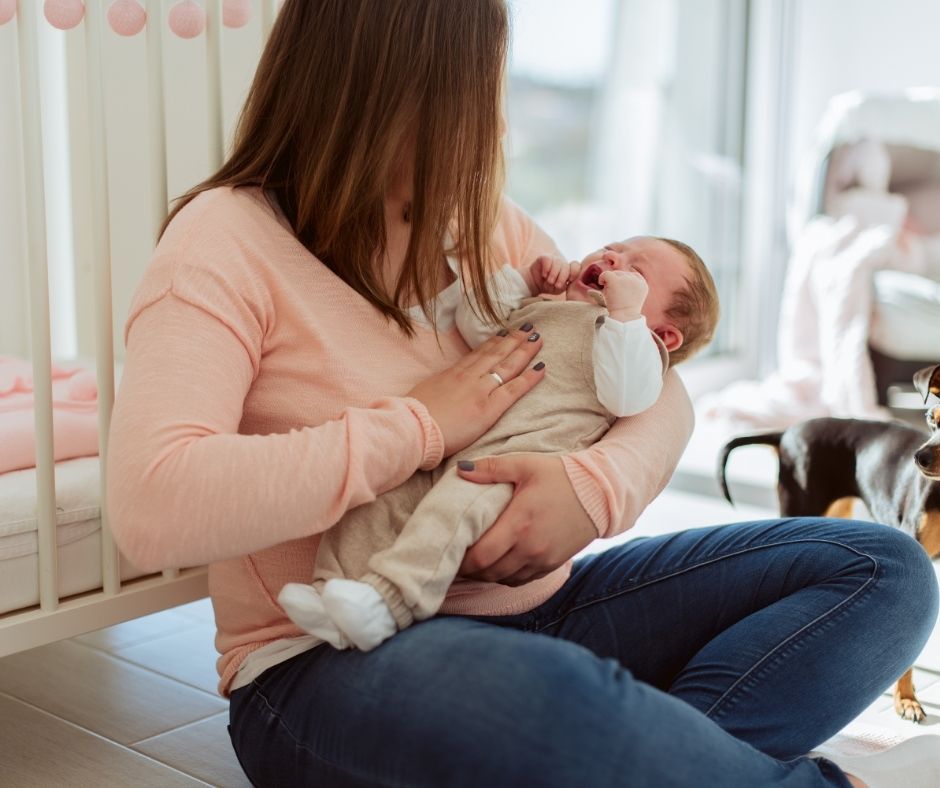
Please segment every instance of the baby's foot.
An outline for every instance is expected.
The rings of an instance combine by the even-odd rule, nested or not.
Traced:
[[[323,599],[315,587],[309,584],[289,583],[284,585],[278,597],[278,601],[293,622],[306,632],[320,638],[337,649],[348,649],[351,644],[331,618],[324,605]]]
[[[363,651],[369,651],[397,632],[397,625],[386,602],[376,589],[367,583],[341,578],[335,578],[328,581],[323,588],[322,601],[331,619],[356,647]]]

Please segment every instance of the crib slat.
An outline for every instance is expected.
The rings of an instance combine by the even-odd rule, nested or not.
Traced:
[[[108,523],[106,500],[106,471],[109,428],[114,397],[114,364],[112,319],[111,257],[107,149],[103,94],[102,33],[105,23],[102,5],[93,2],[86,4],[85,27],[88,91],[88,112],[91,152],[91,230],[95,277],[96,337],[96,359],[98,394],[98,425],[99,441],[102,588],[106,594],[116,594],[120,588],[119,556]]]
[[[221,0],[206,0],[207,24],[207,39],[206,43],[207,65],[208,113],[210,170],[214,171],[221,167],[225,153],[225,139],[223,121],[223,100],[221,78],[221,33],[222,23]]]
[[[149,111],[150,115],[150,152],[153,223],[154,233],[157,233],[167,213],[168,203],[167,162],[163,60],[162,56],[164,15],[162,0],[147,0],[148,21],[146,31]]]
[[[27,249],[29,268],[30,315],[37,467],[37,524],[40,605],[43,611],[54,611],[58,606],[58,583],[51,371],[51,349],[43,162],[40,106],[38,14],[40,7],[39,3],[20,3],[18,39],[20,63],[24,167],[26,186]]]
[[[162,0],[148,0],[147,5],[149,17],[147,31],[148,58],[147,62],[151,134],[150,160],[151,164],[151,182],[153,191],[154,231],[158,232],[168,210],[168,185],[164,85],[162,49],[162,32],[163,19]],[[180,576],[179,569],[166,569],[161,574],[166,580],[173,580]]]

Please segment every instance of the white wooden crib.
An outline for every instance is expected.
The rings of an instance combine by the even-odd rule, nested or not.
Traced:
[[[145,27],[134,36],[118,36],[118,18],[108,15],[113,0],[85,0],[83,16],[64,25],[53,9],[45,14],[42,0],[19,0],[13,19],[0,19],[0,354],[33,360],[37,467],[0,474],[0,657],[207,596],[206,567],[171,569],[155,575],[142,575],[121,556],[111,537],[104,493],[110,417],[121,360],[123,322],[135,285],[147,263],[169,201],[219,167],[233,123],[275,15],[278,0],[203,0],[205,29],[197,36],[183,40],[167,21],[175,7],[201,18],[191,0],[142,0],[137,8],[127,0],[115,3],[123,12],[147,10]],[[63,366],[95,366],[98,389],[98,457],[53,461],[52,360]]]

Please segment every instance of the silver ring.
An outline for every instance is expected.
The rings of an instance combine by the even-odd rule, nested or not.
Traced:
[[[494,372],[489,372],[488,374],[493,377],[496,381],[498,385],[503,385],[505,381],[502,378],[498,373]]]

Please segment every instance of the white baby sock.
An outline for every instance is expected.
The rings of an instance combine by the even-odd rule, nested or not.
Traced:
[[[341,578],[335,578],[326,582],[322,595],[322,601],[331,619],[356,647],[363,651],[369,651],[397,632],[397,624],[385,600],[377,590],[367,583]]]
[[[278,596],[278,601],[293,622],[306,632],[320,638],[337,649],[348,649],[351,644],[334,622],[324,606],[324,602],[316,588],[310,584],[286,583]]]
[[[825,757],[834,762],[845,772],[862,780],[871,788],[937,788],[940,784],[940,735],[921,735],[906,740],[884,751],[862,756],[844,756],[826,753]]]

